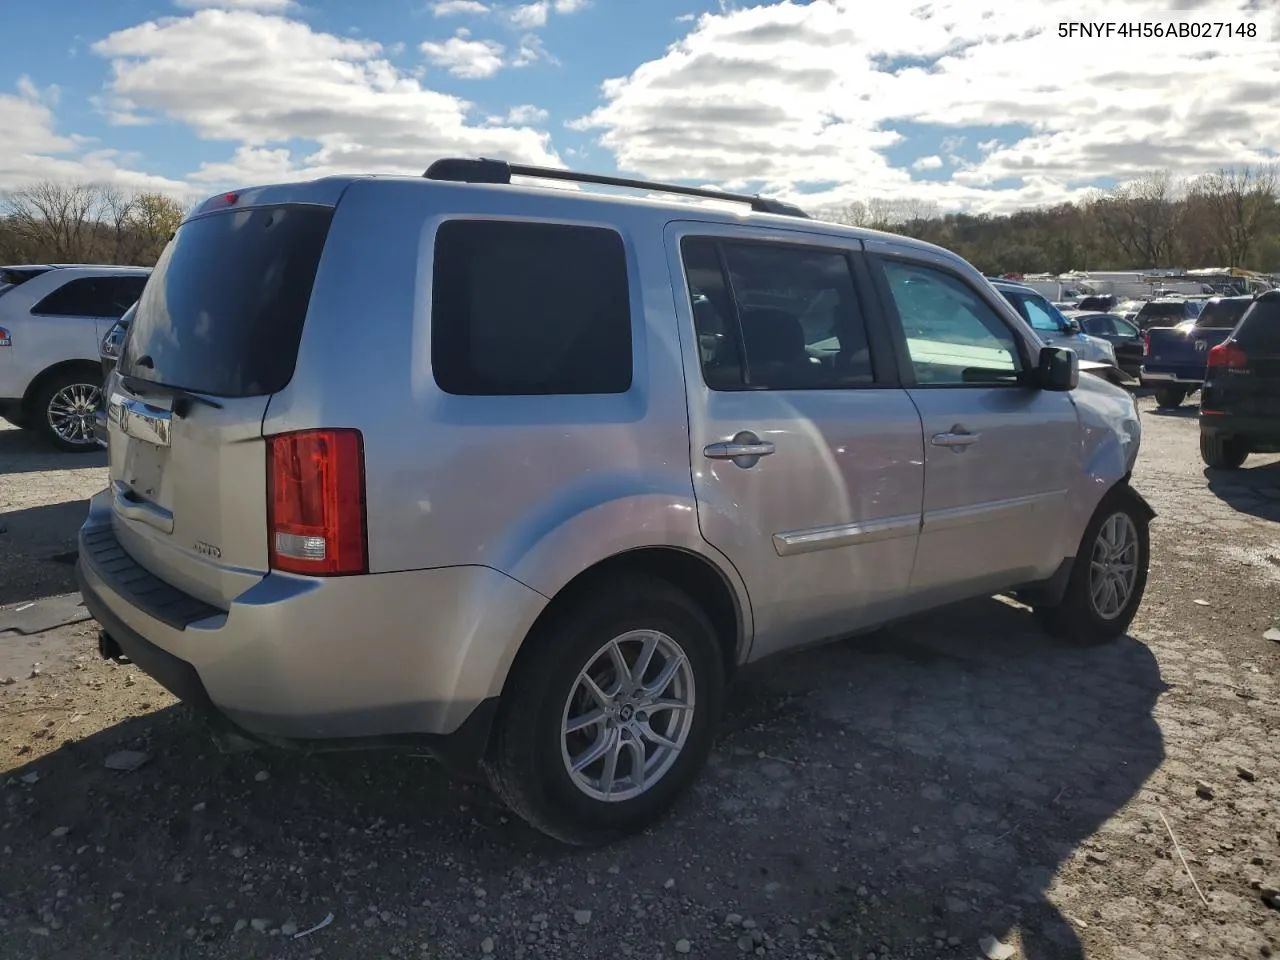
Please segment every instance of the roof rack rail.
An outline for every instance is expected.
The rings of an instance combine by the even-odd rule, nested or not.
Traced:
[[[431,180],[491,184],[510,184],[512,176],[516,176],[627,188],[748,204],[754,212],[808,218],[808,214],[793,204],[756,195],[745,195],[665,183],[537,166],[513,164],[506,161],[482,158],[443,158],[432,163],[423,176]]]

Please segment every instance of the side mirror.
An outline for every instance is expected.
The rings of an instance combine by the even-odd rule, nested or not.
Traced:
[[[1041,389],[1058,392],[1067,392],[1076,388],[1079,381],[1079,362],[1075,351],[1068,348],[1045,346],[1040,350],[1036,372],[1036,382]]]

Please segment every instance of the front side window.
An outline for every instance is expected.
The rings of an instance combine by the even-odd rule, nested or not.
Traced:
[[[436,235],[431,330],[432,368],[439,387],[449,394],[463,395],[617,394],[629,391],[632,379],[632,330],[625,248],[620,234],[605,228],[522,222],[455,220],[442,224]]]
[[[958,278],[948,272],[919,264],[885,259],[883,271],[906,338],[907,347],[917,382],[924,386],[1016,383],[1023,368],[1016,337],[994,309]]]
[[[843,251],[767,243],[686,238],[681,245],[705,381],[713,389],[830,389],[872,385],[875,378],[865,319],[847,257]]]
[[[1116,324],[1113,318],[1103,315],[1086,318],[1082,323],[1082,327],[1085,333],[1095,336],[1105,336],[1116,335]]]

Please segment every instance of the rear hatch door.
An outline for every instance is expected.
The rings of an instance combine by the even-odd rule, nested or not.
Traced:
[[[1234,415],[1276,419],[1276,431],[1280,434],[1280,295],[1273,294],[1254,301],[1230,339],[1247,357],[1240,371],[1230,372],[1216,378],[1221,406]]]
[[[282,202],[214,210],[185,221],[163,253],[143,293],[108,386],[109,475],[115,533],[122,547],[143,567],[180,590],[222,609],[267,572],[268,562],[266,450],[261,426],[270,397],[291,380],[315,277],[333,211],[332,205]]]

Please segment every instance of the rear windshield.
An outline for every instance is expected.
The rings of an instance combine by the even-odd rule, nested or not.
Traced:
[[[1173,317],[1182,318],[1188,313],[1185,304],[1180,302],[1164,303],[1156,303],[1152,302],[1146,304],[1141,308],[1140,313],[1143,317]]]
[[[1265,297],[1254,301],[1251,307],[1234,333],[1233,338],[1246,352],[1255,351],[1273,355],[1280,355],[1280,297]]]
[[[122,374],[182,389],[226,397],[257,396],[278,392],[291,380],[316,271],[332,217],[333,208],[310,205],[283,205],[208,215],[185,223],[162,255],[142,296],[120,364]]]
[[[1243,315],[1250,304],[1250,300],[1244,299],[1232,299],[1208,302],[1198,317],[1195,324],[1196,328],[1233,328]]]

